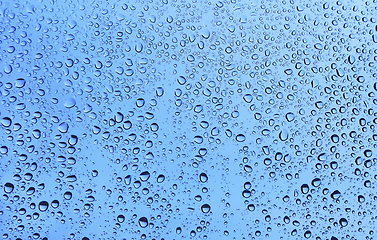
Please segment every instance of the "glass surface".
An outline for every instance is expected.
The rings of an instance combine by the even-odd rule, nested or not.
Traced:
[[[377,1],[324,1],[164,0],[129,1],[111,0],[0,0],[0,232],[3,239],[91,239],[317,239],[373,239],[377,224],[374,211],[376,207],[376,114]]]

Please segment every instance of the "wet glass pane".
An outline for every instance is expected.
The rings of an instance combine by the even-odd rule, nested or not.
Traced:
[[[373,239],[376,228],[376,151],[377,31],[377,2],[373,1],[219,0],[142,0],[138,1],[102,0],[0,0],[0,232],[3,239],[77,239],[81,240],[106,239],[311,239],[319,240],[354,239]]]

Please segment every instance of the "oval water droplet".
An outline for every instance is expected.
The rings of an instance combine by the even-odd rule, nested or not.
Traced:
[[[199,177],[200,181],[200,182],[204,183],[208,181],[208,177],[207,174],[203,173],[201,173]]]
[[[236,141],[239,142],[244,142],[246,139],[245,135],[241,134],[238,134],[236,137]]]
[[[303,194],[307,194],[309,192],[309,188],[308,184],[305,184],[301,185],[301,191]]]
[[[289,134],[287,130],[285,129],[284,129],[279,133],[279,137],[281,141],[285,141],[288,140]]]
[[[161,183],[164,182],[165,178],[165,176],[161,174],[161,176],[160,174],[157,178],[157,183]]]

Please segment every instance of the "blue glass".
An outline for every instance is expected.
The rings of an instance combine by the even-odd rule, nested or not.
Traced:
[[[377,1],[320,1],[168,0],[125,1],[115,0],[37,0],[33,1],[1,0],[0,5],[0,153],[0,233],[4,239],[77,239],[81,240],[104,239],[311,239],[319,240],[354,239],[373,239],[376,227],[375,206],[376,157],[376,115]]]

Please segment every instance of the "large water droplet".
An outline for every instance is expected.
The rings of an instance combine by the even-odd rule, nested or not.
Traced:
[[[139,223],[140,227],[145,228],[148,226],[148,221],[146,217],[142,217],[139,219]]]

